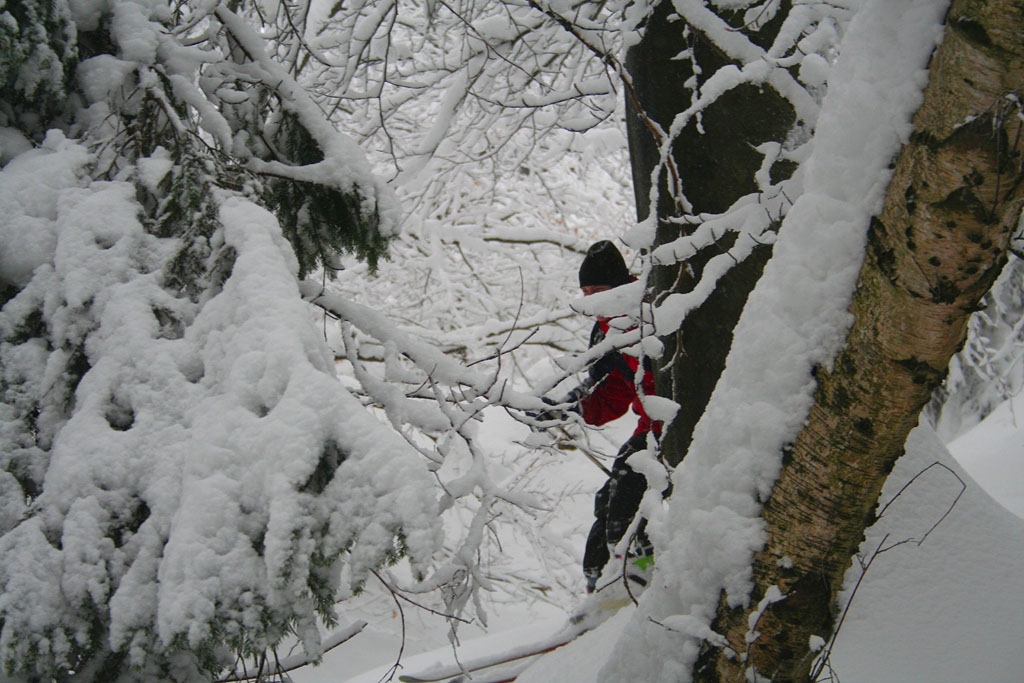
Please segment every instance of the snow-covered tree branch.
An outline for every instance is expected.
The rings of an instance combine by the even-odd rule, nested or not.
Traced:
[[[613,119],[616,98],[602,66],[579,58],[584,50],[533,10],[496,4],[398,16],[398,5],[346,6],[339,16],[324,17],[310,4],[96,2],[30,2],[0,9],[3,168],[0,174],[4,249],[0,258],[3,465],[0,555],[0,651],[5,669],[27,676],[101,678],[112,670],[173,680],[239,669],[236,660],[261,661],[287,638],[300,642],[310,662],[322,652],[324,627],[357,623],[334,604],[360,590],[371,570],[405,557],[414,577],[407,591],[441,590],[453,618],[468,608],[484,618],[477,591],[493,582],[479,559],[497,510],[534,510],[541,502],[501,483],[474,433],[481,410],[498,405],[518,413],[542,405],[530,393],[512,389],[503,364],[531,327],[566,319],[572,311],[545,311],[544,279],[531,278],[528,292],[522,263],[557,262],[584,249],[596,226],[568,213],[543,220],[499,186],[509,174],[539,186],[549,205],[573,212],[555,165],[621,187],[621,174],[589,165],[568,136],[546,138],[551,130],[589,128]],[[337,277],[340,291],[374,274],[402,219],[393,189],[374,173],[363,150],[382,138],[393,162],[409,168],[394,185],[412,206],[436,205],[397,246],[422,253],[435,279],[464,287],[439,256],[454,256],[486,294],[495,267],[520,293],[509,310],[474,297],[464,310],[438,298],[444,326],[468,331],[434,341],[473,360],[492,355],[491,367],[470,369],[359,304],[300,279],[314,271]],[[329,349],[299,291],[342,322],[339,346]],[[479,243],[533,245],[498,267],[499,255],[473,253]],[[427,139],[397,135],[416,131],[434,93],[442,93]],[[370,339],[387,373],[363,366],[358,346]],[[469,168],[443,198],[420,190],[453,180],[444,169]],[[569,349],[576,326],[532,342]],[[467,512],[470,520],[446,542],[441,519]],[[348,357],[356,386],[335,377],[336,354]],[[525,135],[548,155],[527,157],[513,137]],[[431,227],[443,218],[465,227],[447,236]],[[621,136],[605,132],[607,146],[621,148]],[[569,222],[586,233],[558,231]],[[496,341],[481,355],[480,338]],[[599,201],[587,208],[606,219]],[[409,291],[398,277],[388,286]]]

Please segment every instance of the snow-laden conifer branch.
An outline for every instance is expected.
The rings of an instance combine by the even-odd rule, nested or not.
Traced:
[[[130,668],[152,678],[214,676],[224,668],[223,651],[258,660],[290,636],[301,642],[307,660],[317,660],[325,644],[319,628],[337,622],[335,602],[358,588],[372,568],[405,556],[416,574],[428,575],[431,555],[440,545],[433,480],[418,454],[389,426],[378,421],[336,380],[333,358],[312,326],[295,282],[303,249],[313,244],[313,258],[333,259],[339,244],[296,223],[288,242],[279,221],[260,206],[266,185],[243,168],[278,171],[275,189],[291,191],[298,222],[310,214],[301,201],[355,193],[351,216],[372,216],[387,231],[396,225],[384,191],[356,146],[345,142],[242,16],[214,4],[169,14],[162,3],[115,2],[99,6],[81,2],[65,17],[96,38],[83,47],[78,74],[82,96],[53,118],[41,118],[28,98],[5,124],[30,120],[65,129],[24,130],[41,144],[4,160],[0,180],[5,256],[1,264],[0,365],[3,512],[0,525],[0,656],[7,671],[42,678]],[[47,181],[30,194],[24,190],[42,176]],[[6,88],[13,72],[0,70]]]
[[[272,676],[280,676],[309,665],[319,663],[320,658],[311,658],[308,654],[300,653],[280,657],[275,654],[273,664],[268,664],[266,654],[263,654],[258,662],[240,662],[228,673],[217,678],[215,683],[242,683],[248,681],[260,681]],[[361,633],[367,625],[367,621],[356,621],[343,628],[335,629],[324,640],[322,648],[322,654],[326,654]]]

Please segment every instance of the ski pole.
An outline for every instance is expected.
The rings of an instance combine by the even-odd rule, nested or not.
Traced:
[[[611,471],[600,461],[596,455],[586,448],[574,442],[573,445],[594,464],[603,471],[606,475],[611,476]],[[556,427],[560,434],[573,441],[572,435],[561,424]]]

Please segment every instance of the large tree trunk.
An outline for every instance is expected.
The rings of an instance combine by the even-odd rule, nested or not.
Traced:
[[[661,173],[662,185],[657,206],[658,224],[656,245],[676,240],[688,224],[668,221],[686,214],[723,213],[739,199],[757,191],[755,176],[764,158],[755,148],[766,141],[783,141],[797,120],[791,104],[773,88],[744,84],[725,93],[704,112],[702,128],[694,119],[673,142],[672,155],[680,187],[690,205],[685,212],[677,203],[667,169]],[[638,217],[642,221],[650,214],[651,174],[659,162],[659,143],[652,135],[646,117],[667,131],[675,116],[690,106],[693,89],[680,84],[698,82],[733,62],[695,27],[685,27],[685,22],[668,20],[676,9],[667,1],[658,5],[644,27],[644,38],[627,52],[626,65],[634,86],[636,101],[627,98],[627,125]],[[657,374],[658,395],[672,397],[681,407],[662,437],[662,454],[674,466],[685,456],[695,427],[722,372],[738,317],[771,252],[766,245],[730,271],[704,304],[689,314],[678,332],[663,340],[666,346]],[[709,260],[731,246],[736,235],[726,235],[714,246],[703,249],[684,264],[657,267],[653,274],[653,290],[661,295],[691,291]],[[742,12],[720,12],[720,16],[757,44],[771,45],[792,4],[786,0],[772,21],[755,32],[745,27]],[[687,28],[694,60],[677,60]],[[784,161],[771,170],[774,177],[790,175],[794,169]],[[693,74],[692,63],[700,64],[701,73]]]
[[[930,394],[944,376],[950,358],[964,342],[967,320],[1004,265],[1024,201],[1017,144],[1020,87],[1024,80],[1024,0],[956,0],[951,7],[944,41],[932,58],[930,84],[914,121],[915,133],[900,154],[883,209],[871,226],[867,253],[851,308],[855,319],[843,349],[831,370],[819,369],[815,402],[806,425],[784,460],[782,472],[763,511],[770,541],[754,560],[754,588],[749,607],[732,610],[721,601],[714,629],[725,635],[735,653],[705,645],[695,681],[742,681],[748,666],[773,681],[807,681],[814,657],[808,646],[812,635],[828,638],[833,632],[837,594],[867,526],[871,524],[881,488]],[[773,585],[786,597],[767,607],[757,620],[758,638],[746,643],[752,612]]]

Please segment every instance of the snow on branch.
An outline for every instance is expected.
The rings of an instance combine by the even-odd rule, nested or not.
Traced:
[[[479,397],[485,398],[496,405],[504,405],[519,409],[535,409],[544,406],[537,398],[511,389],[493,375],[489,376],[476,372],[441,352],[434,346],[417,339],[394,326],[384,315],[365,306],[351,301],[336,293],[325,290],[322,284],[307,280],[299,284],[303,297],[312,303],[324,308],[343,320],[351,323],[386,345],[392,345],[397,352],[410,359],[431,381],[464,388],[463,394],[468,399]]]

